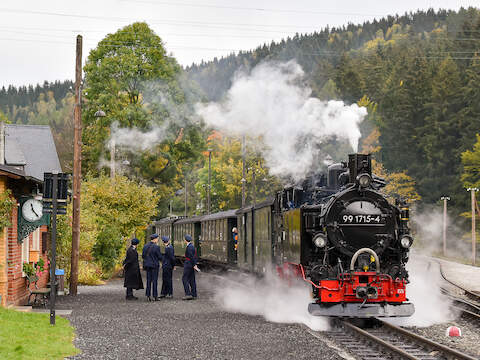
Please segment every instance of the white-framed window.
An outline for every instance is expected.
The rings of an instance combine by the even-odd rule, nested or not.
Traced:
[[[40,249],[40,244],[41,234],[40,227],[33,232],[32,237],[32,250],[35,251],[39,251]]]
[[[29,236],[28,236],[24,238],[22,243],[21,262],[22,269],[23,269],[23,265],[26,261],[28,264],[29,260]],[[22,270],[22,276],[25,277],[26,275]]]

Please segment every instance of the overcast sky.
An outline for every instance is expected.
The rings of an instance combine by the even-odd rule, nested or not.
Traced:
[[[64,0],[27,0],[7,1],[0,1],[0,86],[33,84],[74,78],[75,48],[75,36],[80,33],[84,38],[84,60],[90,50],[107,34],[135,21],[146,21],[151,27],[166,43],[167,51],[172,53],[182,65],[208,60],[239,50],[249,50],[261,44],[293,35],[297,32],[309,33],[327,26],[336,26],[350,23],[358,23],[387,15],[420,9],[439,8],[457,9],[470,6],[480,6],[480,0],[362,0],[341,0],[333,1],[311,0],[245,0],[241,1],[225,0]]]

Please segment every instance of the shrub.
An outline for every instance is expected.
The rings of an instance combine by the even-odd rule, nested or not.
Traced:
[[[79,278],[78,280],[79,284],[88,285],[100,285],[104,283],[101,279],[102,277],[102,271],[98,265],[94,263],[83,261],[79,261]]]
[[[102,270],[106,273],[111,273],[117,261],[118,261],[123,243],[120,233],[116,228],[108,227],[104,227],[98,235],[95,243],[93,246],[92,251],[95,261],[101,264]]]

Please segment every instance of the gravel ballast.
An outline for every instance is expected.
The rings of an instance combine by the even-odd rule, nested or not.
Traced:
[[[261,317],[226,312],[211,300],[212,293],[209,289],[209,274],[203,273],[197,275],[199,299],[192,301],[182,301],[183,289],[181,282],[182,269],[178,268],[174,273],[174,298],[148,303],[142,290],[133,292],[140,298],[136,301],[126,301],[122,279],[115,279],[102,286],[81,286],[77,297],[59,297],[58,302],[58,309],[73,309],[72,315],[68,316],[76,330],[75,344],[82,352],[73,359],[265,359],[343,359],[336,352],[311,335],[303,325],[270,323]]]
[[[480,326],[474,324],[471,320],[460,318],[452,322],[445,323],[423,328],[411,327],[407,327],[406,329],[414,332],[422,336],[450,347],[469,354],[469,355],[476,356],[480,359]],[[450,337],[446,336],[446,331],[449,326],[456,326],[461,329],[462,335],[461,337]]]

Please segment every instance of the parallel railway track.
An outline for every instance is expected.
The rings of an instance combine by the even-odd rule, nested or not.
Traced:
[[[464,296],[459,296],[454,294],[450,291],[444,287],[442,287],[442,292],[452,300],[454,304],[452,307],[457,310],[461,312],[463,316],[465,316],[474,319],[480,323],[480,293],[470,291],[464,288],[448,279],[443,271],[441,264],[439,262],[440,273],[443,279],[449,284],[454,287],[458,289],[462,292]]]
[[[451,359],[468,360],[473,360],[477,358],[433,341],[379,319],[375,319],[376,324],[373,328],[367,329],[360,328],[347,321],[338,321],[338,326],[342,328],[342,331],[336,331],[328,333],[337,344],[341,345],[358,359],[372,360],[373,359],[400,359],[423,360]]]

